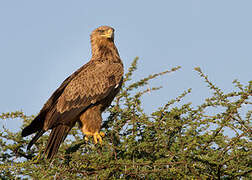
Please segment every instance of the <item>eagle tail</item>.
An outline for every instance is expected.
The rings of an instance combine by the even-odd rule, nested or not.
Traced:
[[[53,128],[50,134],[45,151],[45,152],[47,159],[52,159],[53,157],[58,151],[60,145],[65,139],[68,133],[71,129],[71,127],[64,125],[61,124]]]
[[[23,129],[21,134],[23,138],[24,137],[25,137],[38,131],[41,131],[43,129],[44,119],[45,119],[44,117],[44,113],[40,114],[31,122],[31,124]]]

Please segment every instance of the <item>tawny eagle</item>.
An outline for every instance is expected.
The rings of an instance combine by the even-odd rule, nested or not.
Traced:
[[[27,148],[29,150],[34,143],[47,131],[51,129],[50,135],[45,150],[46,158],[51,159],[57,152],[60,145],[64,140],[73,126],[78,122],[79,122],[82,131],[86,136],[93,136],[95,143],[102,142],[102,136],[105,134],[100,131],[102,120],[101,113],[109,106],[116,95],[119,91],[123,81],[123,65],[116,47],[114,43],[114,29],[108,26],[100,26],[91,33],[91,39],[92,55],[91,60],[80,68],[66,79],[63,82],[57,90],[52,95],[44,105],[37,117],[31,122],[29,126],[25,127],[22,132],[22,136],[24,137],[34,133],[37,133],[30,142]]]

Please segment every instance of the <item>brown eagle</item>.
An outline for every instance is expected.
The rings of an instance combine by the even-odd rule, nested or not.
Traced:
[[[84,65],[66,79],[52,95],[44,105],[37,117],[32,121],[30,125],[24,128],[21,135],[24,137],[34,133],[36,134],[27,147],[27,151],[47,130],[52,129],[46,146],[45,153],[47,158],[51,159],[57,152],[61,143],[62,143],[73,126],[78,122],[79,122],[82,131],[86,136],[84,137],[93,136],[95,144],[99,141],[101,144],[104,133],[100,132],[102,119],[101,114],[111,103],[114,98],[119,91],[123,81],[123,65],[116,47],[114,43],[114,29],[108,26],[102,26],[92,31],[91,36],[92,58],[88,63]]]

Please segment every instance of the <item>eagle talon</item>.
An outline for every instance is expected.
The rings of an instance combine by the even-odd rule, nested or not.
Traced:
[[[99,140],[99,143],[102,144],[102,137],[106,136],[105,135],[103,132],[97,133],[99,132],[96,132],[93,137],[94,139],[94,143],[97,144]],[[97,142],[97,140],[98,140],[98,141]]]
[[[99,133],[101,137],[105,137],[105,133],[101,131],[100,133]]]
[[[88,141],[89,140],[87,136],[85,136],[84,139],[86,141]]]

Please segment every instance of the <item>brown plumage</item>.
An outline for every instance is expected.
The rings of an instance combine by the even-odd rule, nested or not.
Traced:
[[[80,124],[82,132],[88,136],[94,136],[94,142],[97,143],[97,139],[101,144],[103,135],[100,130],[102,119],[101,114],[111,103],[115,96],[119,92],[123,79],[123,65],[114,42],[114,29],[107,26],[101,26],[93,31],[91,35],[92,57],[90,61],[79,69],[66,79],[56,91],[52,95],[45,104],[36,118],[32,121],[30,125],[23,129],[22,134],[23,137],[36,133],[26,149],[29,149],[37,141],[39,137],[43,135],[47,130],[52,129],[47,144],[45,151],[47,158],[51,159],[57,152],[61,143],[62,143],[73,126],[78,122]]]

